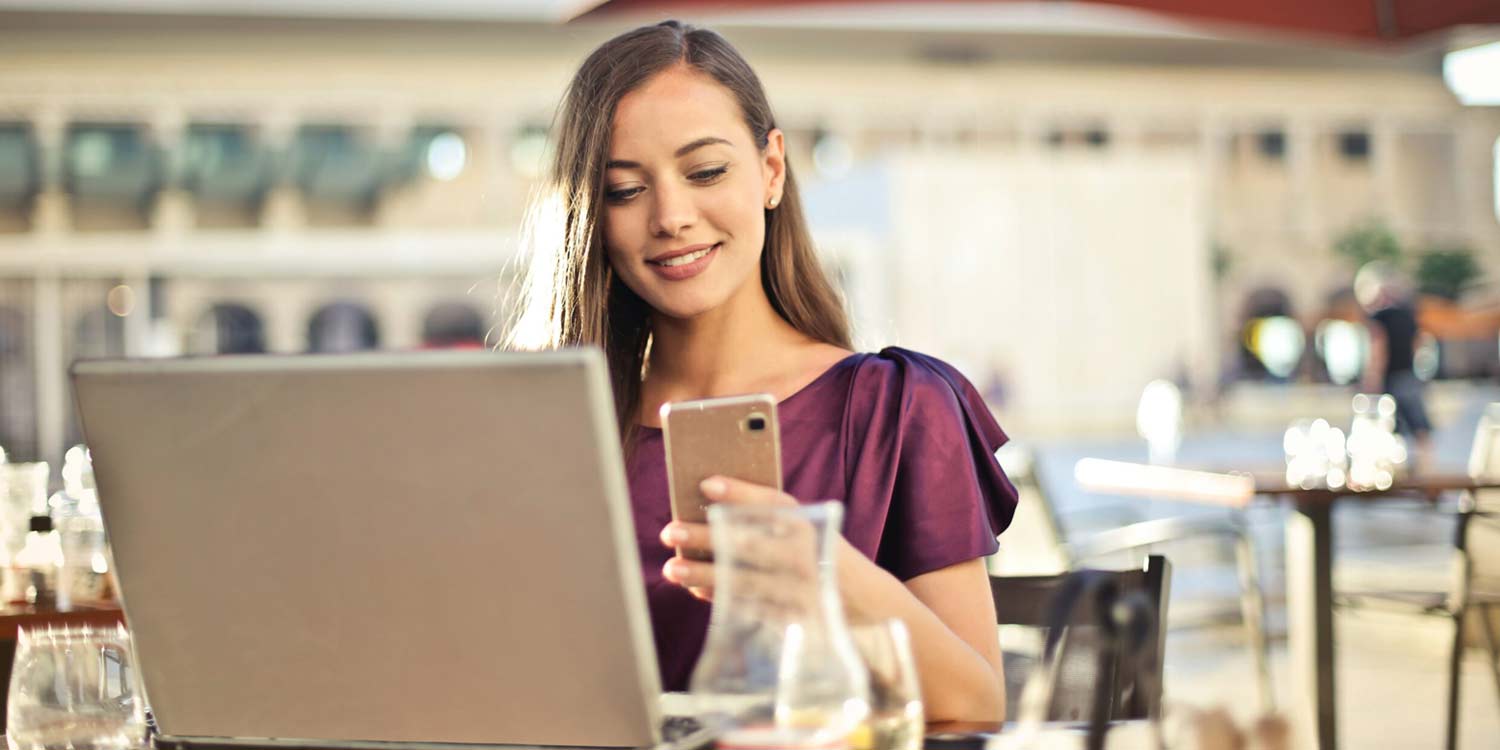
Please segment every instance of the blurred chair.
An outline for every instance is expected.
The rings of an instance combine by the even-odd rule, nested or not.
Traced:
[[[1099,650],[1102,642],[1092,601],[1082,600],[1074,607],[1057,657],[1058,671],[1047,720],[1082,721],[1088,719],[1100,679],[1112,684],[1108,719],[1142,719],[1155,715],[1160,710],[1162,674],[1171,567],[1164,556],[1150,555],[1141,569],[1110,571],[1120,592],[1144,591],[1156,609],[1146,639],[1150,652],[1144,655],[1154,674],[1142,674],[1117,658],[1108,666],[1108,674],[1100,674]],[[1069,575],[1065,574],[1034,576],[989,576],[999,625],[1044,629],[1050,626],[1051,602]],[[1007,716],[1015,718],[1022,687],[1036,661],[1009,655],[1005,667]]]
[[[1267,713],[1275,709],[1269,662],[1269,648],[1265,625],[1265,603],[1253,541],[1243,513],[1232,509],[1221,513],[1127,522],[1110,529],[1088,531],[1077,539],[1070,539],[1056,506],[1047,493],[1048,479],[1033,460],[1012,459],[1006,469],[1013,479],[1037,495],[1036,520],[1042,535],[1050,538],[1064,570],[1121,553],[1147,556],[1154,547],[1173,542],[1200,539],[1220,539],[1229,541],[1233,546],[1239,589],[1238,603],[1250,653],[1256,672],[1261,709]]]
[[[1484,490],[1460,498],[1454,543],[1455,547],[1452,580],[1449,591],[1376,591],[1338,592],[1335,602],[1341,606],[1357,607],[1378,602],[1452,619],[1453,640],[1449,666],[1449,683],[1445,748],[1456,749],[1462,661],[1465,645],[1471,639],[1485,645],[1499,700],[1500,696],[1500,491]],[[1470,454],[1468,470],[1471,476],[1488,479],[1500,478],[1500,402],[1488,405],[1477,426]]]

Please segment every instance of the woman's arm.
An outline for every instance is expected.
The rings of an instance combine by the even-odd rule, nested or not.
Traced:
[[[900,618],[910,630],[928,721],[999,721],[1004,719],[1005,695],[993,602],[983,562],[977,558],[918,576],[904,583],[871,561],[841,537],[837,560],[841,596],[847,613],[856,620]],[[771,488],[717,477],[705,481],[701,489],[711,501],[732,503],[794,504],[795,498]],[[664,569],[666,579],[687,587],[702,598],[712,598],[713,564],[673,558]],[[668,546],[712,549],[706,525],[673,522],[662,531],[662,539]]]
[[[981,559],[969,560],[901,582],[845,542],[841,545],[840,584],[846,608],[856,620],[900,618],[910,631],[928,721],[1004,721],[1005,688],[994,606],[985,566]]]

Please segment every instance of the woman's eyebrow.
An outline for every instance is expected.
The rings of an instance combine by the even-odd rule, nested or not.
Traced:
[[[711,145],[732,145],[731,141],[715,136],[707,136],[695,140],[677,149],[674,153],[674,158],[680,158],[698,149]],[[610,160],[605,164],[605,169],[625,169],[638,168],[642,165],[637,162],[626,160]]]

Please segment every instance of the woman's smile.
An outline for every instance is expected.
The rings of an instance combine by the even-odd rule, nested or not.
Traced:
[[[706,270],[716,256],[722,242],[710,245],[697,245],[669,252],[646,261],[661,278],[670,281],[680,281],[692,278]]]

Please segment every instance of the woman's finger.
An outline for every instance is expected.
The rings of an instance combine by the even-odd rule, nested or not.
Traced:
[[[668,581],[685,587],[695,597],[704,601],[712,601],[714,590],[713,585],[713,564],[693,561],[675,557],[664,565],[663,574]]]
[[[713,563],[696,561],[683,558],[672,558],[666,562],[663,568],[663,576],[670,582],[689,588],[711,588],[714,582]]]
[[[716,475],[701,481],[699,489],[710,501],[743,504],[797,505],[796,499],[789,495],[774,488],[722,476]]]
[[[707,553],[712,553],[712,541],[709,526],[705,524],[674,521],[665,525],[660,534],[660,538],[663,544],[670,548],[696,551]]]

